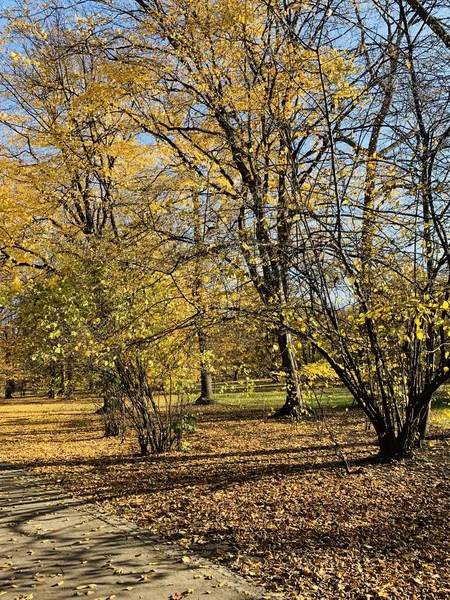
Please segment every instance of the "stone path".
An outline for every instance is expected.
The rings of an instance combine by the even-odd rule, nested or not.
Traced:
[[[6,600],[62,600],[78,596],[92,599],[143,600],[199,600],[205,598],[213,600],[260,600],[271,597],[221,566],[214,565],[176,546],[165,543],[127,522],[114,519],[88,508],[81,503],[63,496],[61,491],[47,484],[37,477],[7,465],[0,463],[0,596]]]

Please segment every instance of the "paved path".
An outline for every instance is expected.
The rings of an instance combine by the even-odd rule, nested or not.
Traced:
[[[72,499],[65,498],[60,491],[34,476],[0,463],[0,592],[1,600],[62,600],[78,596],[92,599],[143,600],[199,600],[203,598],[226,600],[260,599],[271,597],[224,568],[213,564],[188,553],[177,546],[166,544],[129,523],[104,516]]]

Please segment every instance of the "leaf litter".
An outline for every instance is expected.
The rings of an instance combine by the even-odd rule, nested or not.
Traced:
[[[217,406],[202,408],[197,430],[189,436],[189,451],[144,459],[134,456],[134,441],[131,436],[123,442],[101,438],[101,424],[90,401],[43,402],[4,404],[0,418],[3,458],[57,481],[71,494],[159,534],[204,557],[223,563],[252,581],[265,585],[270,593],[298,600],[375,599],[424,600],[444,599],[450,597],[449,446],[440,429],[433,428],[434,438],[414,461],[382,465],[366,460],[376,454],[373,436],[365,430],[364,423],[357,411],[331,411],[328,420],[351,464],[351,474],[347,476],[331,442],[314,422],[307,420],[293,427],[290,423],[267,421],[263,412]],[[8,411],[21,412],[20,426]]]

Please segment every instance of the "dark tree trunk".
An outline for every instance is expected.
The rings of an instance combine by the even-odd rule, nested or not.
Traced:
[[[148,442],[145,440],[140,439],[139,441],[140,451],[141,456],[147,456],[149,455]]]
[[[382,421],[373,424],[378,437],[380,459],[384,461],[400,460],[412,458],[414,452],[415,442],[417,434],[417,426],[414,426],[413,419],[407,417],[399,432],[392,428],[387,428]]]
[[[66,379],[65,366],[63,362],[59,371],[59,387],[57,388],[57,392],[56,392],[58,396],[63,396],[65,395],[66,383]]]
[[[204,363],[201,366],[200,378],[201,388],[200,394],[195,403],[198,405],[209,405],[215,402],[213,386],[213,381],[212,374]],[[198,330],[198,338],[200,354],[200,360],[203,361],[203,355],[207,349],[207,341],[206,336],[201,326]]]
[[[110,399],[105,399],[104,406],[97,410],[95,414],[102,414],[104,425],[104,437],[117,437],[124,429],[124,425],[122,411],[122,400],[118,398]]]
[[[115,437],[119,436],[120,432],[120,428],[118,423],[115,420],[111,419],[107,419],[105,420],[104,429],[104,437],[108,438],[111,437]]]
[[[14,381],[11,380],[7,380],[5,387],[5,399],[9,399],[13,398],[13,394],[15,390],[15,385]]]
[[[56,398],[57,392],[57,375],[55,363],[50,366],[50,386],[47,393],[47,398],[52,399]]]
[[[420,416],[418,431],[418,441],[419,447],[426,438],[428,434],[429,425],[431,409],[431,400],[430,400]]]
[[[103,400],[103,405],[95,411],[95,414],[101,414],[99,415],[106,413],[110,410],[111,404],[110,396],[107,394],[105,394]]]
[[[303,400],[298,373],[298,368],[294,353],[291,347],[290,335],[285,331],[281,331],[278,335],[278,341],[282,362],[283,371],[285,375],[286,389],[286,400],[284,404],[271,418],[293,417],[297,419],[306,407]]]
[[[381,439],[379,437],[379,446],[380,450],[379,455],[381,460],[386,461],[392,461],[412,458],[414,451],[414,445],[409,437],[405,437],[401,434],[398,436],[392,436],[390,435]]]

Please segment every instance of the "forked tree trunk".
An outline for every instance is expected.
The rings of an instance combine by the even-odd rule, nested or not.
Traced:
[[[421,420],[419,416],[424,414],[429,403],[422,405],[422,410],[419,405],[413,402],[407,409],[404,421],[400,427],[388,427],[381,414],[377,420],[371,419],[372,423],[377,434],[379,447],[379,455],[382,460],[386,461],[408,459],[412,457],[420,437]]]
[[[386,461],[399,460],[412,458],[414,452],[415,440],[417,431],[409,424],[405,424],[400,432],[396,433],[392,431],[377,432],[379,447],[379,455],[381,460]]]
[[[298,417],[306,408],[302,395],[298,373],[298,367],[294,352],[291,346],[290,334],[284,330],[278,334],[278,342],[282,363],[282,368],[285,376],[286,388],[286,400],[284,404],[279,410],[274,413],[271,418],[294,417]]]

